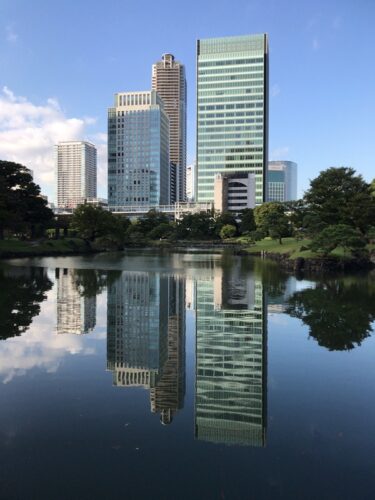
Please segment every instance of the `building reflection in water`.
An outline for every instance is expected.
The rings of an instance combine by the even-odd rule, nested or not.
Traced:
[[[242,272],[239,263],[230,268],[216,267],[213,271],[213,278],[197,280],[196,303],[197,307],[196,320],[196,393],[195,416],[195,435],[197,439],[219,443],[255,446],[265,446],[266,429],[266,314],[264,294],[262,282],[252,274]]]
[[[83,291],[77,283],[74,269],[56,268],[55,273],[56,280],[57,298],[56,302],[57,306],[57,324],[56,331],[59,335],[68,333],[77,335],[88,333],[94,329],[96,324],[96,295],[88,297],[84,295]]]
[[[185,392],[185,279],[161,274],[156,272],[130,272],[124,271],[118,279],[108,287],[107,333],[107,368],[113,372],[113,384],[122,387],[143,387],[150,391],[151,412],[160,413],[160,419],[163,424],[169,424],[177,410],[182,408]]]

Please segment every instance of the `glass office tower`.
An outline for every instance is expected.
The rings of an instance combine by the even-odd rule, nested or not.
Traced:
[[[164,110],[163,102],[155,90],[147,92],[137,92],[119,93],[115,95],[115,106],[108,109],[108,204],[110,209],[115,210],[125,206],[152,206],[165,205],[169,203],[169,119]]]
[[[197,202],[210,202],[214,200],[214,185],[215,175],[219,173],[248,172],[256,175],[255,195],[256,205],[266,200],[266,175],[268,159],[268,36],[263,34],[201,40],[197,41]]]
[[[268,186],[268,197],[267,201],[276,201],[281,202],[293,200],[297,200],[297,164],[290,161],[269,161],[268,166],[267,180]]]

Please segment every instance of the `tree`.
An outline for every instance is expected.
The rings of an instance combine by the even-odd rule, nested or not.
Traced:
[[[256,230],[256,227],[254,215],[254,210],[251,208],[247,208],[243,210],[242,209],[240,216],[240,222],[239,229],[241,234],[247,233],[248,232],[249,233]]]
[[[311,250],[326,256],[336,248],[341,247],[353,254],[361,254],[366,246],[366,241],[362,234],[359,231],[348,225],[341,224],[327,226],[318,234],[314,237],[310,245]]]
[[[144,235],[146,236],[154,229],[161,224],[169,224],[169,219],[167,215],[161,212],[154,210],[150,210],[144,217],[138,220],[138,230]]]
[[[220,235],[221,239],[225,239],[234,237],[236,234],[237,230],[235,226],[230,224],[227,224],[223,226],[220,231]]]
[[[216,222],[214,217],[211,213],[205,212],[200,212],[198,213],[192,213],[184,214],[182,218],[176,222],[176,236],[180,239],[204,239],[217,238],[218,236],[216,232]]]
[[[282,244],[282,237],[288,236],[290,232],[289,220],[285,212],[285,208],[282,203],[274,202],[267,202],[255,208],[254,213],[257,229],[274,239],[278,239],[280,244]]]
[[[317,340],[318,344],[330,350],[348,350],[352,349],[370,335],[372,331],[372,323],[375,319],[375,295],[373,286],[364,280],[346,283],[345,280],[331,280],[324,283],[320,283],[314,288],[309,288],[293,294],[288,300],[286,311],[290,316],[301,319],[309,328],[309,334]]]
[[[32,322],[33,318],[40,313],[40,303],[47,298],[46,292],[52,288],[52,282],[48,279],[45,268],[32,267],[25,269],[21,268],[5,269],[0,269],[0,279],[1,283],[0,292],[0,340],[20,335],[28,329]]]
[[[22,165],[13,162],[3,161],[0,160],[0,239],[3,239],[5,231],[13,233],[19,233],[33,237],[43,232],[53,220],[53,213],[47,206],[47,201],[41,197],[40,191],[40,187],[34,183],[29,169]]]
[[[166,238],[172,235],[174,228],[170,223],[165,223],[165,222],[160,224],[153,229],[148,233],[148,237],[153,240],[157,239]]]
[[[215,216],[215,231],[218,236],[220,236],[222,228],[226,225],[229,225],[234,226],[237,234],[238,224],[235,217],[232,213],[228,212],[223,212],[221,213],[217,213]]]
[[[375,199],[371,196],[370,187],[361,176],[355,175],[355,169],[343,167],[337,168],[332,167],[324,171],[315,179],[311,181],[310,188],[305,194],[304,199],[307,206],[310,217],[316,226],[315,233],[321,230],[323,224],[324,226],[342,224],[348,225],[359,229],[364,235],[375,218]]]
[[[125,231],[129,224],[128,219],[123,219],[116,216],[110,212],[99,207],[87,204],[83,204],[78,206],[74,211],[70,226],[71,229],[77,232],[80,237],[87,241],[92,242],[99,238],[108,237],[119,243],[123,242],[125,234]]]

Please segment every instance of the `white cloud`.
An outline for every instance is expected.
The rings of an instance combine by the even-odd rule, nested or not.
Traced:
[[[106,180],[106,134],[97,134],[91,137],[87,132],[87,128],[95,123],[95,119],[91,117],[75,118],[68,118],[62,110],[57,99],[49,98],[44,105],[37,105],[31,102],[26,97],[17,96],[5,86],[0,94],[0,159],[15,161],[25,165],[33,170],[35,182],[41,185],[42,192],[52,197],[55,191],[54,145],[63,140],[90,140],[98,147],[98,186],[103,196],[105,192]]]
[[[6,39],[8,42],[13,44],[17,42],[19,38],[17,33],[15,32],[14,27],[12,24],[8,24],[5,29],[6,35]]]
[[[277,148],[271,151],[270,155],[270,159],[271,161],[284,160],[288,159],[290,150],[291,149],[287,146],[282,146],[284,147]]]
[[[270,93],[271,97],[275,97],[279,95],[281,91],[280,86],[278,84],[274,84],[271,86]]]

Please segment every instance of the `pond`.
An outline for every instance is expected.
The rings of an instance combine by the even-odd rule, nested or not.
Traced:
[[[222,253],[159,253],[142,251],[78,257],[19,259],[0,264],[0,499],[318,499],[372,499],[375,485],[375,281],[372,273],[350,276],[295,277],[284,273],[272,262]]]

